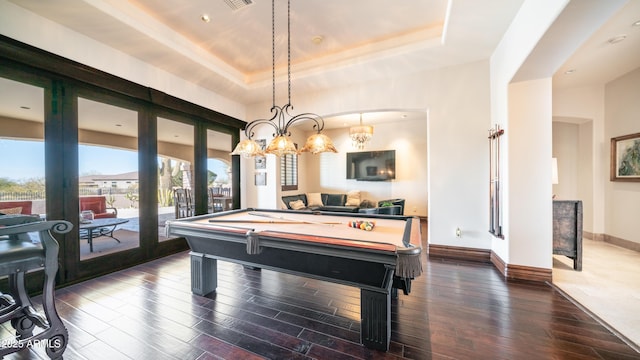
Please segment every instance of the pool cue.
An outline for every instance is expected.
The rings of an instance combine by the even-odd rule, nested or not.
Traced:
[[[292,223],[309,224],[330,225],[343,224],[340,222],[320,222],[301,220],[289,219],[282,217],[274,216],[266,214],[262,214],[255,212],[249,212],[248,214],[250,215],[264,217],[275,219],[277,219],[287,221],[291,221]]]
[[[231,225],[219,224],[212,224],[219,227],[220,227],[236,229],[245,230],[253,230],[252,228],[248,227],[235,226]]]
[[[209,219],[208,221],[212,223],[259,223],[282,224],[293,224],[308,223],[304,221],[292,220],[282,219],[281,221],[275,220],[251,220],[229,219]],[[338,222],[313,222],[316,224],[328,224],[326,225],[335,224],[341,224]]]

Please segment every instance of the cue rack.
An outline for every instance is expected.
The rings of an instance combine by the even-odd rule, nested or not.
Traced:
[[[490,170],[489,174],[490,180],[490,197],[489,201],[490,205],[490,221],[489,232],[496,237],[503,239],[502,226],[501,206],[502,200],[500,174],[500,138],[504,133],[504,129],[500,129],[500,125],[496,124],[495,127],[489,130],[489,164]]]

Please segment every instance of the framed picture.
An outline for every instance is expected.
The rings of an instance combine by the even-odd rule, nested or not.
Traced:
[[[266,169],[266,156],[255,156],[254,160],[255,162],[255,169]],[[266,148],[266,139],[257,139],[256,142],[260,147],[260,148],[263,152]]]
[[[255,169],[266,169],[266,156],[255,156],[254,160],[255,162]]]
[[[610,181],[631,181],[640,182],[640,133],[633,134],[617,137],[611,139]]]
[[[258,186],[266,186],[266,172],[256,172],[255,175],[255,185]]]

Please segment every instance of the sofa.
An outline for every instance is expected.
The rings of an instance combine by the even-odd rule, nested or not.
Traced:
[[[347,201],[349,200],[348,194],[308,193],[309,197],[305,194],[301,194],[282,196],[282,200],[288,210],[294,210],[321,211],[336,212],[344,212],[357,213],[359,210],[359,205],[348,205],[353,203]],[[358,204],[359,204],[359,196],[358,198]]]

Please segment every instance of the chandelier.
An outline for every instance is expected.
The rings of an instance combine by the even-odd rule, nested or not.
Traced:
[[[360,150],[364,149],[364,145],[372,138],[373,134],[373,127],[368,125],[363,125],[362,120],[362,113],[360,113],[360,122],[359,126],[355,126],[351,127],[349,131],[353,146]]]
[[[310,152],[314,154],[322,152],[337,152],[330,138],[320,132],[324,129],[324,121],[321,116],[311,113],[304,113],[293,116],[289,112],[294,109],[291,103],[291,70],[290,18],[290,0],[288,1],[287,18],[287,67],[288,89],[288,103],[283,106],[275,106],[275,0],[272,0],[272,106],[270,110],[273,115],[268,119],[260,119],[254,120],[247,124],[244,131],[247,138],[239,143],[231,154],[247,157],[268,154],[279,156],[304,152]],[[301,121],[310,121],[314,123],[313,128],[316,132],[308,138],[302,149],[298,151],[291,138],[290,126]],[[264,151],[260,146],[253,138],[255,126],[267,124],[274,128],[273,138]]]

